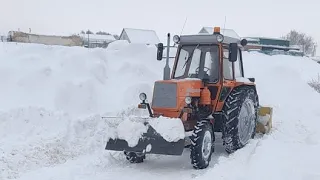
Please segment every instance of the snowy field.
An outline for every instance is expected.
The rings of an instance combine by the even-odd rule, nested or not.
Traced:
[[[154,46],[132,45],[120,41],[110,45],[107,49],[88,49],[77,47],[46,46],[31,44],[0,43],[0,180],[10,179],[33,180],[79,180],[99,180],[128,179],[133,180],[156,179],[243,180],[320,180],[320,154],[320,94],[308,85],[309,81],[319,76],[320,67],[315,61],[305,58],[280,55],[276,56],[269,56],[257,53],[244,53],[245,73],[246,77],[255,77],[261,104],[274,107],[273,128],[271,134],[253,140],[244,148],[231,155],[225,153],[218,137],[216,150],[213,155],[210,167],[204,170],[193,170],[187,149],[181,157],[149,155],[143,164],[130,164],[121,153],[104,151],[106,141],[112,134],[105,121],[100,118],[104,115],[114,116],[119,114],[125,116],[130,113],[139,101],[138,94],[144,90],[150,98],[154,81],[162,78],[164,61],[156,61],[156,50]]]

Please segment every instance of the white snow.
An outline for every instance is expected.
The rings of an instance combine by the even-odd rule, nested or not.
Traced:
[[[239,82],[248,83],[252,83],[248,78],[242,77],[236,77],[236,81]]]
[[[93,34],[89,34],[89,37],[88,34],[80,34],[80,36],[83,40],[87,41],[90,40],[90,42],[109,42],[116,41],[115,37],[112,35],[105,35]]]
[[[118,116],[127,117],[131,113],[136,116],[148,114],[135,108],[140,101],[138,97],[140,92],[146,92],[148,97],[152,97],[153,82],[162,78],[164,61],[156,61],[156,47],[133,44],[120,45],[113,49],[88,49],[77,47],[64,47],[27,44],[2,43],[0,49],[0,179],[40,180],[59,179],[105,180],[112,179],[180,179],[253,180],[281,180],[285,179],[296,180],[306,179],[311,180],[320,179],[319,167],[320,135],[320,110],[320,94],[307,84],[320,73],[320,66],[314,61],[306,57],[297,57],[281,55],[270,56],[254,52],[243,52],[245,77],[255,77],[261,105],[273,107],[273,129],[269,135],[253,139],[247,146],[231,155],[226,154],[222,146],[219,133],[217,133],[215,150],[208,170],[193,170],[189,159],[190,151],[186,149],[181,157],[171,156],[149,155],[143,164],[129,164],[122,153],[109,152],[104,149],[108,139],[116,135],[115,130],[110,126],[112,118],[102,120],[101,116]],[[158,130],[165,134],[170,132],[158,126]],[[168,118],[164,123],[173,120]],[[151,149],[147,146],[146,151]]]
[[[144,122],[138,122],[134,121],[128,117],[117,126],[116,137],[117,138],[123,139],[127,141],[129,146],[132,147],[136,146],[143,133],[146,133],[148,129],[143,123]]]
[[[111,128],[115,127],[115,131],[109,132],[110,137],[123,139],[127,141],[129,146],[132,147],[136,146],[138,144],[139,138],[141,138],[143,133],[146,133],[150,125],[158,133],[168,142],[175,142],[185,138],[185,133],[183,124],[181,120],[177,118],[165,118],[167,117],[150,118],[143,116],[129,116],[122,119],[118,119],[112,122],[108,122],[108,126],[111,130]],[[144,122],[148,122],[149,125],[145,125],[144,126]],[[149,149],[152,147],[147,147],[145,148]]]
[[[263,125],[267,125],[268,121],[271,117],[269,114],[267,114],[263,116],[259,116],[258,121],[259,122]]]
[[[151,126],[167,141],[170,142],[176,142],[180,140],[185,138],[185,133],[183,124],[181,120],[182,119],[174,118],[158,117],[160,118],[155,118],[151,119],[148,121]]]

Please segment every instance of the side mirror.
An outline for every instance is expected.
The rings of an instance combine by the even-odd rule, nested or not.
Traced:
[[[229,61],[231,62],[233,62],[237,61],[238,53],[238,44],[236,43],[230,43],[229,48]]]
[[[164,47],[163,49],[163,43],[158,43],[157,48],[157,60],[161,61],[163,57],[163,51]]]

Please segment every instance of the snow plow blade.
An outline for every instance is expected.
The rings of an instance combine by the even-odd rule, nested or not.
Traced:
[[[153,154],[174,155],[181,155],[183,151],[184,147],[184,140],[182,139],[176,142],[168,142],[150,126],[147,132],[143,134],[141,138],[139,140],[137,145],[133,147],[129,146],[126,140],[122,139],[110,139],[107,144],[106,146],[106,150],[122,151],[133,152],[142,152],[148,154]]]
[[[177,156],[182,155],[185,146],[184,133],[184,127],[181,121],[169,120],[160,119],[156,118],[151,118],[152,123],[146,122],[142,123],[127,120],[123,122],[124,123],[116,128],[117,134],[115,137],[109,139],[106,145],[105,150],[132,152],[150,154],[173,155]],[[171,121],[176,125],[169,126],[171,125],[170,121]],[[155,131],[158,128],[160,132]],[[165,131],[162,130],[165,129]]]
[[[258,110],[258,121],[256,129],[256,132],[259,133],[265,134],[270,132],[272,127],[272,120],[273,108],[271,107],[266,107],[261,106]]]

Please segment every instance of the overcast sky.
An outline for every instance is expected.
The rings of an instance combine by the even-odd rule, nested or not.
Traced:
[[[178,0],[123,0],[0,0],[1,4],[0,13],[0,34],[5,34],[10,30],[14,30],[29,31],[30,27],[34,33],[38,33],[53,34],[78,33],[82,30],[90,29],[95,32],[100,30],[119,35],[123,27],[151,29],[156,30],[161,40],[165,40],[167,31],[173,34],[180,34],[186,18],[187,20],[183,34],[198,33],[203,26],[224,26],[225,15],[227,20],[225,26],[234,30],[241,36],[259,36],[278,37],[287,33],[292,29],[304,32],[314,37],[320,45],[320,0],[267,0],[263,1],[259,0]],[[316,54],[320,55],[320,46]]]

